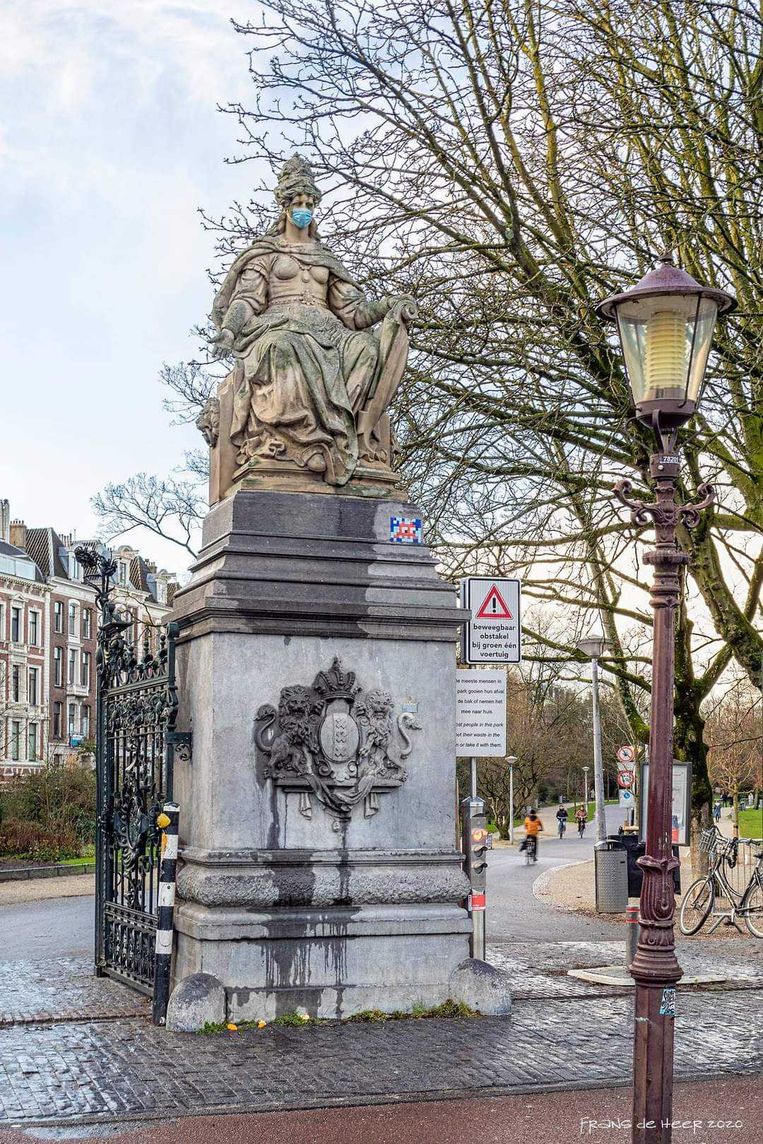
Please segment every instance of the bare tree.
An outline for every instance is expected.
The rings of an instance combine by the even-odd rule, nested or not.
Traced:
[[[190,542],[206,510],[206,502],[198,480],[171,477],[163,479],[142,472],[122,483],[108,484],[93,499],[93,506],[100,520],[103,539],[107,541],[124,536],[137,529],[146,529],[154,534],[177,544],[192,556],[196,554]]]
[[[648,268],[655,253],[670,247],[694,276],[735,292],[739,312],[719,330],[703,410],[686,440],[685,496],[708,478],[719,487],[719,503],[692,534],[682,530],[678,542],[691,555],[677,633],[676,751],[693,762],[695,825],[708,817],[710,794],[702,704],[734,660],[755,688],[763,686],[763,496],[763,392],[759,324],[763,301],[761,181],[761,15],[751,0],[719,5],[708,0],[426,0],[322,0],[298,10],[284,0],[265,0],[263,20],[236,26],[251,44],[252,106],[232,105],[244,141],[236,162],[266,158],[277,164],[295,147],[307,149],[334,201],[321,226],[359,276],[392,292],[415,294],[421,313],[410,367],[396,407],[404,470],[427,514],[443,563],[452,577],[471,571],[520,574],[526,597],[546,606],[528,615],[528,661],[575,660],[574,637],[600,615],[613,651],[601,666],[616,685],[636,743],[647,740],[651,615],[636,548],[611,499],[612,485],[627,475],[646,493],[650,434],[630,417],[630,400],[619,354],[594,315],[594,302]],[[223,265],[262,227],[262,207],[251,202],[214,221]],[[535,621],[554,607],[555,627]]]
[[[333,242],[367,277],[416,296],[421,315],[412,364],[397,410],[406,469],[453,575],[474,570],[519,573],[529,597],[555,604],[567,633],[601,615],[614,652],[602,666],[616,679],[635,740],[647,739],[644,711],[650,683],[650,613],[632,539],[610,498],[613,482],[627,474],[646,490],[650,435],[634,421],[619,355],[594,315],[594,302],[648,268],[655,253],[670,247],[697,278],[731,288],[740,301],[739,314],[719,331],[703,413],[686,439],[686,496],[708,477],[719,485],[720,501],[693,534],[683,531],[679,542],[692,556],[677,637],[676,747],[694,766],[694,813],[707,819],[710,798],[701,705],[733,659],[759,688],[763,650],[760,627],[763,574],[762,406],[758,319],[761,309],[761,219],[760,13],[751,2],[682,4],[672,0],[595,3],[591,0],[433,0],[402,0],[394,5],[325,1],[296,12],[285,0],[267,0],[264,22],[237,26],[252,43],[253,106],[233,105],[246,145],[241,155],[280,161],[293,146],[306,147],[328,185],[337,188]],[[530,656],[570,658],[570,642],[531,628]],[[246,231],[246,211],[220,221],[221,253],[227,258]]]
[[[706,725],[709,748],[709,772],[711,781],[732,797],[734,826],[738,830],[740,792],[763,789],[763,701],[757,691],[741,683],[722,696],[708,716]]]

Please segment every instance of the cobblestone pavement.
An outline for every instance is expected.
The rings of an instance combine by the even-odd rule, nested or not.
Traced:
[[[65,958],[0,962],[0,1027],[14,1023],[148,1015],[150,1006],[146,998],[114,981],[93,976],[91,958]],[[495,943],[488,947],[488,960],[511,975],[513,996],[516,1000],[592,996],[612,997],[615,991],[613,987],[597,985],[568,977],[566,971],[572,968],[588,968],[624,962],[624,942],[579,942]],[[763,943],[719,939],[711,947],[686,940],[679,942],[679,961],[687,974],[722,973],[728,977],[728,983],[714,988],[763,988]]]
[[[92,958],[56,958],[36,961],[16,961],[0,962],[0,1027],[20,1023],[85,1019],[99,1020],[108,1017],[135,1016],[150,1013],[149,999],[111,979],[94,977]]]
[[[566,969],[622,961],[623,945],[618,942],[572,942],[536,944],[508,943],[490,947],[490,960],[511,972],[515,1001],[512,1019],[434,1020],[251,1030],[185,1038],[153,1028],[148,1019],[148,1001],[113,981],[92,977],[90,960],[69,958],[0,964],[0,1125],[159,1117],[218,1110],[310,1107],[436,1095],[503,1093],[625,1084],[630,1076],[632,1045],[632,993],[567,978]],[[679,991],[676,1066],[680,1077],[763,1071],[763,988],[763,964],[749,960],[759,947],[731,941],[680,951],[686,970],[721,969],[732,979],[727,987]]]
[[[250,1030],[206,1036],[179,1036],[155,1029],[146,1018],[39,1025],[17,1025],[0,1030],[0,1123],[15,1124],[54,1119],[171,1116],[186,1112],[321,1106],[422,1094],[448,1095],[613,1086],[627,1083],[631,1065],[632,1027],[630,998],[588,998],[583,1021],[567,1001],[517,1002],[511,1020],[496,1018],[414,1021]],[[678,1078],[763,1071],[763,1040],[753,1032],[763,1027],[763,992],[742,990],[717,994],[712,1001],[695,992],[680,998],[677,1021],[676,1070]]]
[[[488,946],[488,960],[497,967],[506,970],[512,976],[512,994],[517,999],[533,999],[613,995],[613,987],[596,985],[568,977],[567,970],[624,964],[624,941],[611,941],[524,943],[495,943]],[[747,941],[720,938],[711,945],[685,939],[677,942],[678,959],[685,975],[714,974],[726,976],[727,981],[712,988],[716,989],[763,989],[763,943],[751,938]],[[626,987],[619,992],[633,996],[633,987]]]

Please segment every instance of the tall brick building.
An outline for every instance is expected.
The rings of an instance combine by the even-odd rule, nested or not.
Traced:
[[[95,669],[97,613],[94,589],[83,582],[81,569],[75,558],[71,537],[58,535],[52,528],[27,528],[18,523],[16,536],[17,544],[24,547],[42,573],[50,590],[48,628],[49,633],[48,752],[55,762],[93,737],[95,722]]]
[[[40,570],[23,549],[9,542],[8,507],[6,502],[0,502],[0,777],[27,772],[41,762],[47,746],[48,698],[48,641],[49,589]]]
[[[94,589],[84,582],[74,551],[79,542],[72,535],[60,534],[51,528],[28,528],[23,521],[9,521],[8,501],[0,501],[0,778],[26,772],[47,761],[62,762],[95,735],[97,609]],[[133,622],[129,637],[140,647],[146,634],[152,649],[157,648],[156,634],[169,612],[177,586],[175,577],[143,559],[135,549],[125,544],[112,553],[117,565],[115,596],[118,611]]]

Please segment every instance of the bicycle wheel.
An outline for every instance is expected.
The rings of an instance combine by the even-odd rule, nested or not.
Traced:
[[[756,880],[748,888],[742,901],[740,909],[753,911],[744,914],[745,923],[750,933],[755,937],[763,939],[763,884]]]
[[[682,934],[689,936],[695,934],[700,930],[710,914],[714,905],[715,895],[712,878],[707,876],[696,880],[690,885],[682,898],[679,916],[679,927]]]

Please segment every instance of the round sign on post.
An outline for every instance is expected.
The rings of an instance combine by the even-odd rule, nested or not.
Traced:
[[[624,763],[630,763],[634,762],[636,757],[634,747],[627,745],[623,745],[618,749],[617,754],[618,760]]]

